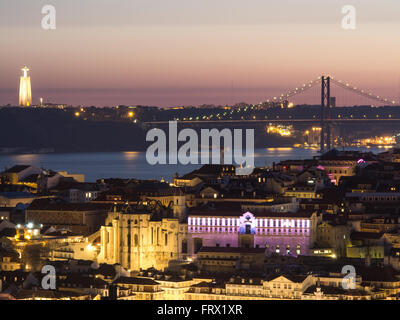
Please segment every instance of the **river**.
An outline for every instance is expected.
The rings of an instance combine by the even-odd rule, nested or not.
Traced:
[[[6,167],[9,168],[14,165],[19,164],[27,164],[57,171],[67,171],[70,173],[79,173],[85,175],[85,181],[93,182],[101,178],[120,178],[159,179],[163,178],[170,182],[175,172],[182,175],[200,167],[202,165],[149,165],[146,160],[146,156],[144,152],[109,152],[105,153],[64,153],[0,155],[0,172]],[[297,148],[265,148],[265,149],[255,149],[255,166],[264,166],[268,165],[271,166],[273,162],[290,159],[306,159],[319,154],[317,150]],[[367,150],[377,153],[385,150],[384,149],[372,148]],[[365,151],[368,149],[357,149]]]

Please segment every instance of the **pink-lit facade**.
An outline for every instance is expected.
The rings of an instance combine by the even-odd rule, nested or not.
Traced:
[[[316,230],[317,220],[316,213],[264,213],[256,215],[250,212],[246,212],[238,216],[224,216],[198,215],[194,214],[188,216],[188,251],[190,255],[194,255],[198,248],[201,246],[240,247],[240,236],[251,238],[251,244],[255,247],[266,248],[269,252],[295,256],[300,255],[308,255],[310,248],[314,245]]]

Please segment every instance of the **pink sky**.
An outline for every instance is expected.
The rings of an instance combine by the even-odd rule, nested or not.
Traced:
[[[167,106],[209,103],[221,104],[244,101],[254,103],[278,95],[286,89],[296,87],[325,73],[350,82],[359,87],[369,88],[380,95],[397,100],[400,93],[400,43],[398,39],[400,5],[398,1],[384,0],[377,4],[369,0],[352,2],[357,10],[357,29],[349,31],[341,29],[341,7],[347,3],[343,1],[324,2],[312,0],[286,0],[273,4],[255,0],[251,4],[236,0],[220,1],[203,0],[201,4],[193,0],[150,1],[135,0],[97,1],[90,0],[52,1],[57,10],[57,30],[45,31],[40,26],[42,2],[1,0],[0,9],[0,37],[2,41],[0,89],[0,104],[16,104],[20,68],[26,65],[30,66],[34,103],[42,96],[46,101],[79,105],[98,105],[137,104]]]

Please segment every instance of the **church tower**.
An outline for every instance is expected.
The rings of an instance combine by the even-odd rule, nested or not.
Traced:
[[[186,204],[186,196],[180,191],[179,191],[174,194],[173,199],[174,204],[173,205],[173,215],[174,217],[179,219],[179,221],[183,221],[186,217],[186,213],[187,209]]]

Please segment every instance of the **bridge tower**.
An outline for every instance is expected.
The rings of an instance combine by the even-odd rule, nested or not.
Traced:
[[[330,86],[330,77],[321,76],[321,109],[320,113],[321,125],[321,142],[320,140],[321,148],[321,153],[331,149],[331,109]],[[326,149],[324,148],[326,144]]]

